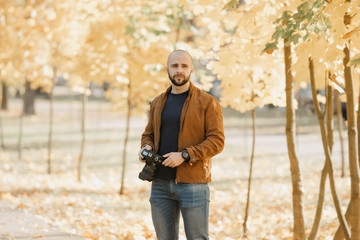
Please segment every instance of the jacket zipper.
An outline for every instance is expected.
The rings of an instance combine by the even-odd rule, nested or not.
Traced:
[[[158,124],[159,128],[157,130],[158,136],[160,137],[161,120],[161,115],[165,104],[164,99],[164,95],[162,95],[161,98],[161,103],[162,103],[159,115],[160,115],[159,118],[159,126]],[[157,148],[156,151],[158,150]]]

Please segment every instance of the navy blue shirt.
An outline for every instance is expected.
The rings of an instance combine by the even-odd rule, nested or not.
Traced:
[[[160,141],[159,146],[158,154],[163,155],[172,152],[178,152],[178,142],[180,127],[180,119],[183,106],[186,99],[188,95],[188,91],[184,92],[185,93],[177,94],[169,93],[161,115]],[[155,177],[160,179],[167,180],[175,180],[177,168],[167,167],[162,165],[158,167],[156,172]]]

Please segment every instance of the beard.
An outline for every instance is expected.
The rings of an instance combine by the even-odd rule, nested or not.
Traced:
[[[170,75],[168,71],[168,76],[169,78],[173,85],[174,84],[176,86],[182,86],[186,84],[190,79],[191,74],[188,74],[190,75],[186,77],[186,76],[182,74],[178,74],[171,76]],[[183,77],[183,80],[179,82],[174,79],[177,77],[178,77],[181,76]]]

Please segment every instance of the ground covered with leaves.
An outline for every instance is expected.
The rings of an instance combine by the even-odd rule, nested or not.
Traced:
[[[88,125],[88,137],[82,173],[82,182],[77,181],[76,163],[78,146],[73,143],[79,140],[78,133],[70,128],[77,128],[77,124],[65,122],[66,115],[58,117],[55,133],[53,173],[47,174],[45,137],[39,140],[42,130],[46,137],[45,119],[41,117],[33,117],[25,120],[24,146],[21,160],[17,159],[15,140],[16,124],[14,114],[5,117],[4,123],[11,127],[5,130],[5,140],[8,144],[0,153],[0,197],[7,200],[13,207],[35,215],[66,232],[76,234],[91,239],[127,239],[131,240],[156,239],[151,219],[149,199],[150,183],[139,180],[138,175],[144,165],[137,160],[139,139],[145,120],[134,119],[128,150],[124,195],[119,195],[121,172],[123,128],[123,120],[107,124],[107,115],[103,114],[101,120],[94,121]],[[247,237],[243,236],[243,223],[246,200],[251,142],[251,121],[227,118],[225,122],[226,132],[226,146],[223,152],[213,159],[213,181],[210,185],[211,194],[210,215],[210,237],[214,240],[247,239],[292,239],[292,190],[288,156],[286,152],[286,140],[281,120],[273,119],[274,126],[267,126],[269,119],[262,120],[260,115],[255,157]],[[324,161],[320,135],[318,128],[305,125],[298,128],[298,150],[303,175],[304,195],[304,209],[306,229],[308,235],[314,219],[318,195],[320,176]],[[326,198],[318,239],[331,239],[338,226],[336,214],[327,181]],[[339,143],[335,139],[334,161],[337,189],[344,213],[349,200],[350,186],[349,177],[341,178],[340,173]],[[181,224],[180,239],[185,239],[183,227]],[[117,130],[114,126],[120,126]]]

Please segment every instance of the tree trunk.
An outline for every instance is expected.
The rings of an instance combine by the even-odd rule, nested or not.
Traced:
[[[342,134],[342,121],[341,104],[338,91],[335,91],[336,112],[337,114],[337,124],[339,136],[341,151],[341,177],[344,177],[345,175],[345,161],[344,148],[344,144]],[[360,98],[359,99],[360,101]],[[358,131],[359,133],[359,130]]]
[[[86,140],[85,129],[86,106],[87,98],[86,92],[84,89],[84,92],[82,96],[82,112],[81,125],[81,129],[82,137],[80,153],[78,159],[78,181],[81,182],[81,172],[83,157],[85,145]]]
[[[291,67],[292,63],[291,52],[291,45],[287,43],[287,39],[284,39],[284,48],[286,84],[286,133],[288,153],[289,157],[293,191],[292,195],[293,207],[294,227],[294,231],[293,240],[305,240],[305,228],[303,212],[303,195],[302,178],[300,166],[295,146],[295,120],[294,98],[293,81]]]
[[[351,196],[352,210],[350,214],[350,218],[351,232],[352,240],[360,240],[360,206],[359,202],[360,198],[359,193],[359,168],[357,142],[357,133],[355,117],[355,104],[354,87],[354,83],[352,77],[351,69],[348,65],[350,58],[350,50],[347,45],[344,49],[345,56],[343,60],[344,67],[345,83],[346,96],[347,100],[346,108],[347,112],[348,130],[348,143],[349,163],[351,182]]]
[[[128,91],[127,102],[127,109],[126,126],[125,137],[124,141],[123,154],[122,168],[121,185],[119,193],[121,196],[124,192],[125,181],[126,165],[126,154],[129,132],[130,125],[131,107],[131,77],[129,77]]]
[[[3,109],[0,109],[0,137],[1,145],[0,145],[3,150],[5,147],[4,143],[4,139],[3,134],[4,136],[3,127],[3,114],[2,116]],[[3,96],[2,94],[0,101],[1,99],[1,106],[2,104],[2,100],[3,100],[2,96]]]
[[[22,145],[23,129],[23,114],[20,114],[19,119],[19,127],[18,144],[18,160],[21,161],[22,159]]]
[[[8,89],[7,84],[3,82],[2,85],[2,94],[1,109],[4,110],[8,110]]]
[[[344,238],[344,234],[342,230],[341,226],[339,226],[333,239],[334,240],[343,240]],[[352,210],[352,207],[351,200],[348,205],[348,207],[345,213],[345,217],[348,223],[350,223],[350,214]]]
[[[34,108],[35,102],[35,90],[31,89],[29,81],[26,81],[25,86],[25,91],[23,99],[23,114],[26,115],[34,115],[35,113],[35,106]]]
[[[357,133],[355,125],[355,106],[354,87],[354,83],[352,77],[351,69],[348,65],[350,58],[350,51],[347,45],[344,49],[345,56],[343,60],[345,81],[346,101],[346,106],[348,126],[348,142],[349,162],[351,185],[351,199],[349,203],[346,211],[345,216],[351,227],[351,233],[352,239],[359,239],[359,212],[360,208],[359,199],[359,165],[358,161],[360,158],[358,155],[358,150],[356,147],[360,143],[356,142],[357,140]],[[344,235],[342,229],[338,228],[333,240],[340,240],[344,239]]]
[[[331,156],[333,148],[334,141],[333,140],[333,125],[334,103],[334,89],[328,83],[328,76],[326,76],[326,85],[328,90],[327,93],[327,107],[328,105],[327,112],[327,130],[329,147],[330,155]],[[331,190],[333,197],[334,202],[338,217],[340,221],[340,227],[344,228],[346,234],[345,238],[349,237],[350,239],[350,229],[348,225],[348,221],[346,217],[342,214],[341,209],[340,203],[338,199],[338,196],[336,192],[335,182],[334,178],[335,174],[333,173],[332,160],[328,161],[332,164],[329,166],[330,184]],[[341,109],[341,104],[340,107]]]
[[[5,148],[4,139],[3,134],[4,136],[3,127],[3,121],[2,110],[0,110],[0,134],[1,140],[0,138],[1,144],[1,148],[3,149]]]
[[[308,240],[315,240],[317,235],[321,219],[324,202],[325,194],[325,186],[328,173],[328,166],[325,160],[325,165],[322,170],[321,174],[320,185],[319,195],[317,205],[314,222]]]
[[[357,137],[358,143],[357,141],[358,147],[359,150],[360,142],[360,133],[359,135],[360,129],[360,110],[359,112],[360,104],[360,91],[359,93],[358,100],[358,104],[357,119]],[[358,149],[358,159],[360,165],[360,152]],[[360,89],[360,85],[359,83],[359,87]],[[360,79],[360,76],[359,77]]]
[[[255,129],[256,131],[255,124],[255,109],[256,108],[252,109],[252,130],[253,134],[252,149],[250,161],[250,166],[248,182],[248,186],[247,199],[245,212],[244,223],[243,222],[244,235],[245,239],[247,236],[247,222],[249,209],[250,201],[251,184],[252,176],[253,165],[255,149],[255,140],[256,134]]]
[[[174,49],[176,49],[176,45],[179,41],[180,39],[180,35],[182,26],[181,26],[183,22],[182,19],[178,19],[181,21],[177,24],[175,32],[175,40]]]
[[[327,72],[325,77],[326,81],[326,90],[327,88],[326,95],[326,127],[327,127],[326,131],[328,142],[328,144],[330,155],[332,155],[333,145],[334,145],[333,132],[333,124],[334,104],[334,90],[328,83],[328,79]]]
[[[54,78],[53,76],[52,83],[53,84],[52,86],[49,95],[50,100],[49,121],[49,126],[48,145],[48,169],[47,171],[49,175],[52,171],[51,161],[52,147],[53,126],[53,105],[54,99],[53,92],[55,84],[56,77],[57,75],[57,70],[55,66],[53,69]]]
[[[321,173],[320,183],[319,194],[315,216],[313,224],[308,240],[315,240],[318,232],[321,219],[325,196],[325,189],[326,181],[328,174],[328,165],[326,161],[325,162],[325,163]],[[329,123],[329,121],[331,122],[329,118],[329,114],[326,116],[328,117],[327,122],[327,129],[331,128],[331,123]],[[320,110],[316,108],[319,106],[314,103],[314,109],[319,112],[320,112]],[[315,91],[315,97],[316,95],[316,91],[317,90],[312,87],[312,91]],[[327,109],[327,113],[329,113],[331,106]],[[330,151],[332,151],[332,146],[331,144]],[[327,99],[327,103],[329,102]],[[329,97],[329,95],[326,96]]]
[[[326,104],[327,108],[326,112],[328,115],[328,119],[327,128],[325,127],[324,114],[321,112],[317,97],[315,82],[314,71],[313,59],[309,57],[310,81],[311,79],[312,94],[314,106],[318,119],[321,131],[322,141],[326,159],[324,168],[329,175],[330,185],[332,195],[338,218],[341,226],[345,234],[346,240],[350,240],[350,231],[344,216],[341,211],[340,200],[339,202],[338,196],[336,190],[333,169],[331,157],[331,152],[332,146],[331,148],[332,143],[328,140],[333,137],[329,137],[329,132],[327,131],[332,131],[331,124],[328,122],[332,121],[333,97],[333,89],[329,86],[327,93],[328,96]],[[313,234],[312,236],[314,240],[316,236],[316,232],[314,236]],[[319,220],[320,221],[321,216],[316,216]],[[320,204],[323,205],[323,203]]]
[[[47,170],[48,174],[51,174],[52,169],[51,166],[51,156],[52,152],[51,151],[52,147],[52,143],[53,127],[53,90],[52,88],[50,94],[49,92],[50,102],[49,119],[49,125],[48,142],[48,168]]]

